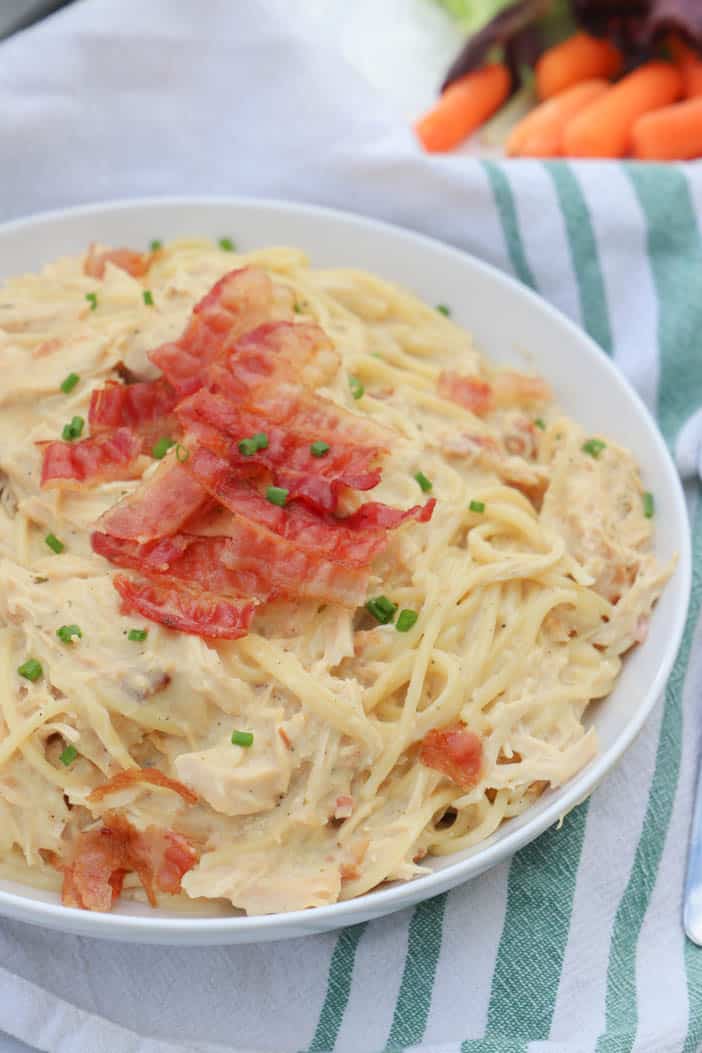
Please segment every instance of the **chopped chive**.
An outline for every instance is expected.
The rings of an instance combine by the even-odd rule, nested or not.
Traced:
[[[224,251],[231,252],[235,251],[235,243],[229,238],[221,238],[218,242],[219,248]]]
[[[256,444],[257,450],[262,450],[267,449],[269,444],[268,437],[266,433],[257,433],[253,435],[253,439]]]
[[[643,507],[643,513],[646,518],[652,518],[655,511],[655,503],[653,494],[647,491],[643,493],[642,497]]]
[[[85,423],[84,418],[80,416],[74,416],[69,423],[65,425],[62,431],[62,438],[66,441],[73,441],[81,436]]]
[[[132,629],[128,631],[127,637],[130,642],[141,642],[145,641],[148,635],[148,630],[144,629]]]
[[[171,448],[176,445],[175,441],[169,437],[163,437],[157,441],[152,448],[152,456],[156,459],[162,459]]]
[[[79,382],[80,376],[74,372],[70,372],[61,384],[59,389],[65,394],[69,394]]]
[[[82,631],[78,625],[73,624],[71,625],[65,625],[60,627],[56,630],[56,634],[63,642],[68,644],[72,643],[74,639],[78,639],[82,638]]]
[[[154,302],[152,292],[149,290],[144,290],[142,296],[143,294],[143,300],[145,305],[149,306],[153,306]]]
[[[542,431],[546,429],[545,423],[543,419],[539,417],[534,419],[534,425]]]
[[[324,441],[318,440],[310,445],[310,453],[315,457],[319,458],[327,454],[330,449],[330,445]]]
[[[289,490],[275,486],[269,486],[266,491],[266,497],[269,502],[273,504],[281,507],[285,506],[289,494]]]
[[[590,455],[595,459],[598,459],[601,453],[606,447],[606,443],[602,440],[594,438],[586,441],[582,446],[582,451]]]
[[[68,766],[75,760],[79,753],[73,745],[69,745],[61,752],[59,759],[64,766]]]
[[[95,292],[85,293],[85,298],[90,304],[91,310],[96,310],[97,306],[97,293]]]
[[[254,741],[254,737],[253,733],[236,730],[233,730],[231,737],[232,744],[245,748],[251,747]]]
[[[41,663],[34,658],[30,658],[24,663],[18,667],[17,671],[19,675],[32,682],[37,681],[43,674],[43,669]]]
[[[150,252],[156,252],[162,249],[162,244],[161,240],[155,239],[150,242]]]
[[[419,471],[414,476],[415,479],[422,491],[426,493],[431,491],[433,486],[432,482],[426,477],[423,472]]]
[[[190,455],[190,452],[187,447],[179,443],[176,446],[175,452],[176,460],[180,463],[185,463],[188,459]]]
[[[435,310],[448,318],[451,314],[451,309],[447,305],[443,304],[437,304]]]
[[[481,501],[475,500],[471,500],[469,506],[469,510],[475,513],[482,514],[485,510],[485,503]]]
[[[396,630],[399,632],[407,632],[414,626],[418,619],[418,612],[411,609],[403,609],[398,616],[396,624]]]
[[[394,603],[386,597],[382,595],[367,601],[366,606],[367,611],[381,624],[387,624],[392,622],[396,613],[398,608],[398,604]]]
[[[65,544],[52,533],[48,533],[45,538],[45,542],[49,548],[51,548],[54,553],[59,554],[63,552],[65,548]]]
[[[303,311],[302,305],[298,302],[296,301],[293,306],[293,309],[295,313],[302,313]]]
[[[238,442],[238,449],[242,456],[251,456],[256,453],[258,449],[255,440],[252,438],[245,438]]]
[[[349,385],[353,399],[356,400],[360,399],[363,395],[365,391],[364,385],[357,376],[349,376]]]

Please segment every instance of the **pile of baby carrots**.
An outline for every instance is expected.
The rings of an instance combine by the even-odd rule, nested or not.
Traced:
[[[653,59],[622,76],[624,57],[613,43],[580,31],[542,54],[534,67],[538,104],[511,129],[504,148],[509,156],[550,158],[555,157],[612,158],[630,157],[647,161],[675,161],[702,157],[702,56],[680,38],[668,40],[669,59]],[[462,76],[445,89],[435,106],[414,125],[420,142],[428,152],[448,152],[472,134],[500,109],[512,92],[512,77],[505,64],[496,61]]]

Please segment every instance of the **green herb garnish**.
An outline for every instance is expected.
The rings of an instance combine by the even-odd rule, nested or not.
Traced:
[[[80,379],[79,375],[74,372],[68,373],[68,375],[60,385],[60,390],[65,394],[69,394],[75,387],[78,383]]]
[[[80,416],[74,416],[69,423],[65,425],[62,431],[62,438],[66,441],[73,441],[81,436],[85,423],[84,418]]]
[[[269,486],[266,491],[266,497],[269,502],[280,507],[285,506],[290,490],[275,486]]]
[[[93,292],[85,293],[85,298],[90,304],[91,310],[96,310],[97,306],[97,293]]]
[[[655,511],[655,503],[653,494],[647,491],[643,493],[642,497],[643,509],[643,513],[646,518],[652,518]]]
[[[447,305],[443,304],[437,304],[435,310],[448,318],[451,314],[451,309]]]
[[[75,760],[79,753],[73,745],[69,745],[61,752],[59,759],[62,764],[67,767]]]
[[[381,624],[388,624],[393,620],[398,608],[398,604],[394,603],[386,597],[382,595],[367,601],[366,606],[367,611]]]
[[[73,624],[62,626],[56,630],[56,634],[63,642],[68,644],[72,643],[74,639],[78,639],[82,638],[82,631],[78,625]]]
[[[143,294],[143,301],[146,306],[153,306],[154,304],[153,296],[151,290],[144,290],[142,296]]]
[[[602,440],[594,438],[586,441],[582,446],[582,451],[590,455],[595,459],[598,459],[601,453],[606,447],[606,443]]]
[[[423,472],[419,471],[413,476],[423,492],[427,493],[431,491],[433,486],[432,482],[426,477]]]
[[[396,630],[399,632],[407,632],[414,626],[417,621],[419,616],[417,612],[411,609],[403,609],[398,616],[396,624]]]
[[[236,247],[234,242],[229,238],[221,238],[218,242],[219,248],[224,251],[230,252],[234,252]]]
[[[169,437],[163,437],[154,444],[152,451],[152,456],[156,459],[162,459],[171,448],[176,445],[175,441]]]
[[[481,501],[475,500],[471,500],[469,506],[469,510],[475,513],[482,514],[485,510],[485,503]]]
[[[546,429],[546,424],[542,418],[539,417],[534,419],[534,425],[538,428],[543,431]]]
[[[330,449],[330,445],[324,441],[318,440],[311,444],[310,449],[312,456],[319,458],[327,454]]]
[[[43,674],[43,669],[41,663],[34,658],[30,658],[16,669],[18,674],[29,681],[34,682],[41,678]]]
[[[127,637],[130,642],[141,642],[145,641],[148,635],[148,630],[144,629],[132,629],[127,632]]]
[[[150,252],[156,252],[162,248],[162,244],[161,240],[155,239],[150,242]]]
[[[65,548],[64,543],[57,538],[53,533],[48,533],[45,538],[45,542],[47,545],[54,553],[59,554],[63,552]]]
[[[349,377],[349,385],[352,396],[354,400],[358,400],[363,396],[365,389],[363,384],[360,379],[353,375]]]
[[[231,740],[232,744],[245,748],[251,747],[254,741],[254,737],[253,733],[244,731],[234,730],[231,736]]]

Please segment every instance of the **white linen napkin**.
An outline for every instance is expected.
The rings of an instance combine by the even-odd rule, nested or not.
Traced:
[[[643,167],[608,164],[483,163],[463,157],[431,159],[418,152],[396,91],[379,92],[367,79],[385,33],[383,85],[409,75],[401,47],[422,48],[422,33],[435,33],[448,53],[452,46],[448,24],[421,0],[388,4],[249,0],[84,0],[0,46],[0,219],[100,199],[175,193],[248,194],[324,203],[380,217],[443,238],[517,275],[587,329],[634,382],[671,442],[683,422],[702,402],[702,239],[702,172],[698,166]],[[686,640],[665,700],[617,769],[564,824],[473,883],[404,913],[341,933],[261,946],[178,950],[96,942],[0,921],[0,1030],[51,1053],[174,1053],[215,1051],[371,1053],[417,1047],[430,1053],[571,1053],[629,1051],[661,1053],[702,1048],[702,957],[681,935],[680,896],[700,724],[702,681],[699,614],[702,522],[692,493],[697,567],[695,594]],[[359,9],[367,20],[367,37],[359,37]],[[412,34],[405,19],[415,18],[422,32]]]

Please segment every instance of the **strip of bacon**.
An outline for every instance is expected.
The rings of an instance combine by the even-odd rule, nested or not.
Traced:
[[[450,727],[432,729],[425,735],[420,748],[420,761],[426,766],[438,771],[447,776],[464,789],[468,789],[478,781],[482,765],[482,742],[478,736],[460,723]]]
[[[108,510],[98,521],[99,530],[117,537],[144,542],[177,533],[193,515],[208,502],[208,494],[192,474],[171,456],[160,465],[156,472],[133,493]]]
[[[289,541],[258,524],[242,518],[232,518],[229,522],[230,533],[225,536],[182,535],[143,545],[96,532],[92,537],[93,549],[118,566],[136,570],[152,577],[167,574],[169,578],[202,588],[206,593],[229,598],[255,597],[260,601],[281,597],[307,597],[354,607],[365,599],[369,571],[365,568],[344,565],[322,557]]]
[[[131,579],[118,574],[112,581],[121,597],[123,613],[136,611],[149,619],[176,630],[209,638],[237,639],[247,634],[257,605],[256,601],[237,601],[226,599],[199,589],[191,589],[181,584]]]
[[[85,274],[100,280],[104,278],[106,264],[110,263],[137,278],[144,276],[150,267],[152,260],[152,254],[142,254],[126,248],[120,248],[99,253],[95,252],[93,244],[91,245],[85,260],[83,269]]]
[[[305,386],[315,389],[329,382],[339,369],[340,359],[327,334],[315,323],[265,322],[237,339],[235,347],[228,359],[228,367],[238,381],[248,387],[260,382],[262,378],[280,373],[292,377]]]
[[[102,800],[111,793],[126,789],[136,784],[145,783],[171,790],[179,794],[187,803],[194,804],[198,801],[197,795],[182,783],[168,776],[158,768],[134,768],[122,770],[106,782],[97,787],[89,794],[88,800],[91,804]]]
[[[41,487],[76,486],[87,484],[95,485],[109,480],[134,478],[139,475],[136,464],[142,448],[141,439],[127,428],[120,428],[109,433],[75,442],[54,441],[43,444],[43,458],[41,480]]]
[[[151,351],[149,357],[182,396],[196,390],[202,383],[206,367],[217,357],[221,355],[224,345],[269,318],[273,297],[272,283],[264,271],[256,268],[243,268],[226,273],[194,308],[190,321],[179,340],[165,344]]]
[[[495,409],[515,408],[546,403],[552,399],[552,393],[549,387],[541,378],[506,370],[495,375],[491,384],[475,376],[468,376],[449,371],[441,372],[438,381],[438,392],[444,398],[463,406],[478,416],[483,416]]]
[[[431,519],[436,502],[436,498],[431,498],[423,505],[414,506],[406,510],[397,509],[380,502],[367,502],[362,505],[352,514],[344,518],[343,522],[346,527],[353,530],[364,530],[375,527],[385,530],[395,529],[403,523],[411,519],[421,522],[427,522]]]
[[[454,402],[462,406],[478,416],[484,416],[494,408],[492,387],[489,383],[477,377],[465,376],[449,371],[443,371],[440,375],[438,381],[438,391],[441,397]]]
[[[279,380],[264,382],[242,395],[241,388],[232,384],[231,374],[220,363],[216,363],[208,370],[208,389],[214,393],[240,401],[241,409],[275,422],[280,426],[288,426],[298,433],[307,434],[326,441],[335,440],[339,442],[354,443],[366,447],[370,445],[388,449],[392,439],[391,433],[385,428],[369,418],[351,412],[331,401],[291,381]]]
[[[368,479],[372,478],[379,482],[379,473],[375,465],[387,448],[380,445],[360,445],[343,441],[333,429],[326,433],[303,431],[281,426],[277,421],[260,414],[255,414],[223,397],[201,389],[177,406],[177,417],[185,429],[204,424],[212,430],[196,432],[204,444],[235,462],[264,464],[272,470],[283,465],[292,471],[304,473],[331,480],[337,480],[354,489],[368,489]],[[237,441],[259,433],[266,433],[268,446],[249,457],[244,457],[238,449]],[[330,450],[322,457],[313,457],[310,444],[320,439],[330,439]],[[231,441],[225,445],[221,440],[224,435]]]
[[[186,839],[173,831],[149,827],[143,831],[136,830],[124,816],[108,812],[101,827],[80,833],[75,843],[69,860],[57,863],[64,873],[62,900],[65,905],[96,911],[109,911],[121,892],[124,876],[132,871],[137,873],[152,906],[157,905],[154,887],[161,891],[174,894],[180,891],[182,876],[197,863],[197,853]]]
[[[171,415],[177,401],[177,396],[171,385],[163,377],[155,380],[128,384],[109,382],[103,388],[92,391],[89,413],[89,423],[92,435],[118,428],[127,427],[139,433],[152,435],[157,428],[164,435],[172,435],[174,422]]]
[[[386,528],[379,524],[375,526],[347,526],[347,520],[320,514],[295,501],[288,503],[284,508],[271,504],[260,491],[253,480],[231,470],[229,464],[208,450],[201,447],[192,450],[186,466],[218,503],[230,511],[262,525],[275,533],[323,557],[352,566],[367,566],[386,543]]]

